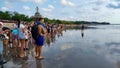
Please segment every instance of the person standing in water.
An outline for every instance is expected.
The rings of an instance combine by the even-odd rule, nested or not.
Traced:
[[[28,29],[28,25],[26,23],[25,28],[25,43],[24,50],[29,50],[29,42],[30,34],[31,34],[29,30]]]
[[[25,44],[25,26],[19,21],[21,20],[17,20],[18,22],[18,38],[19,42],[20,52],[19,56],[22,58],[24,57],[24,49],[23,51]],[[21,45],[21,46],[20,47],[20,45]]]
[[[13,28],[14,28],[12,31],[12,39],[13,47],[19,47],[17,46],[18,44],[18,32],[17,25],[15,24],[13,24]]]
[[[81,36],[84,37],[84,28],[85,28],[84,24],[82,24],[81,29]]]
[[[42,57],[42,47],[44,44],[44,37],[46,33],[46,27],[44,23],[44,18],[40,18],[39,17],[38,22],[35,23],[39,26],[38,27],[39,36],[35,41],[37,45],[36,48],[36,58],[39,60],[45,59]]]

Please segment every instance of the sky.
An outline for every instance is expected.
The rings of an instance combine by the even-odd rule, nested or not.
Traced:
[[[24,14],[30,16],[34,16],[34,15],[36,11],[36,6],[40,7],[39,8],[39,13],[44,17],[46,17],[52,19],[56,19],[72,21],[89,21],[106,22],[110,22],[112,24],[120,24],[120,0],[0,0],[0,11],[10,11],[12,12],[17,11],[19,13]]]

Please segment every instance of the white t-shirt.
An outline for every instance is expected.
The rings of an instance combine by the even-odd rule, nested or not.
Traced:
[[[20,27],[18,29],[18,38],[21,39],[25,39],[25,32],[24,34],[23,29],[26,27],[22,24],[20,24]]]

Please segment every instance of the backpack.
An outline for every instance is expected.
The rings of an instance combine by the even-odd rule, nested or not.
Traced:
[[[31,33],[34,40],[35,39],[36,40],[40,35],[38,31],[38,25],[40,24],[36,24],[34,25],[33,25],[31,29]]]

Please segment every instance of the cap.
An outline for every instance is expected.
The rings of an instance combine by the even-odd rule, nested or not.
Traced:
[[[4,25],[2,24],[4,23],[0,22],[1,25]]]

